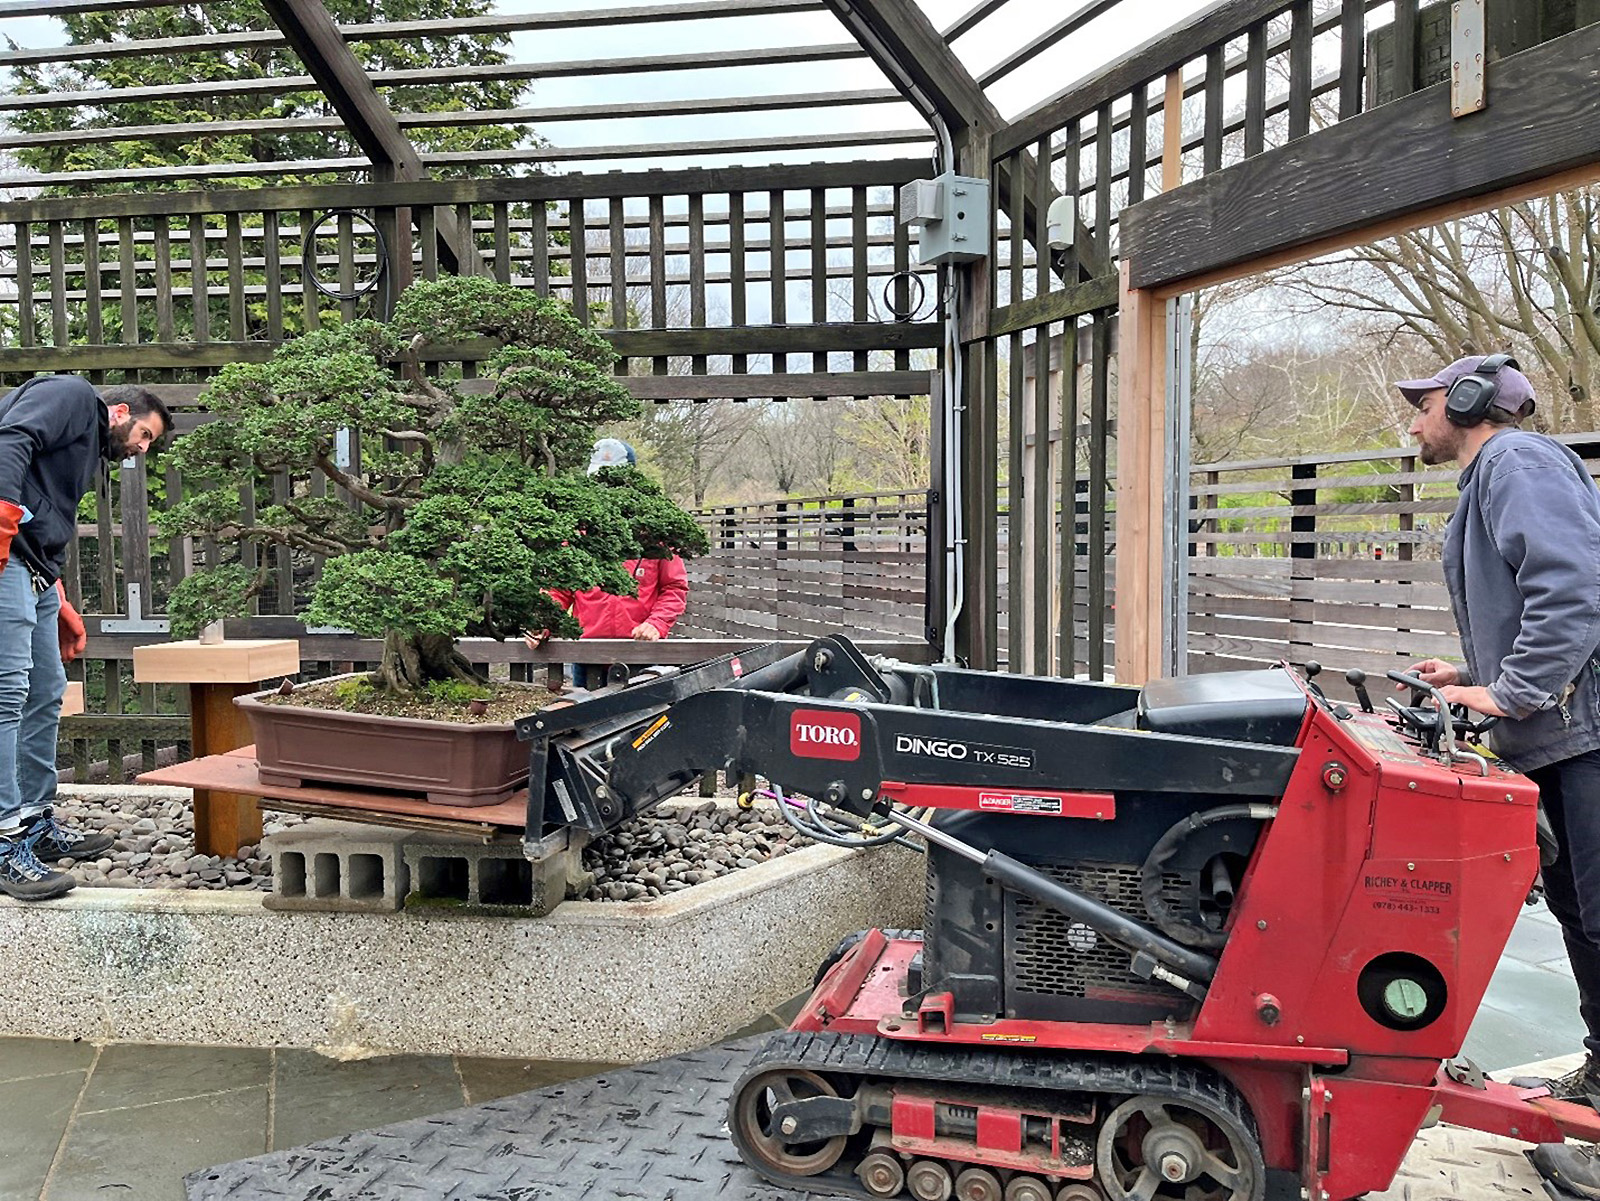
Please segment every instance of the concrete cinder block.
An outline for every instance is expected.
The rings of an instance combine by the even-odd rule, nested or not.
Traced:
[[[263,902],[271,909],[334,912],[392,912],[400,909],[409,887],[408,868],[401,850],[408,834],[396,828],[348,822],[317,820],[265,838],[262,844],[271,854],[274,890]]]
[[[412,834],[402,846],[411,886],[403,901],[407,911],[456,911],[481,915],[546,916],[568,896],[569,885],[581,871],[581,849],[574,846],[552,849],[536,859],[528,859],[521,839],[510,839],[489,843],[450,835]]]

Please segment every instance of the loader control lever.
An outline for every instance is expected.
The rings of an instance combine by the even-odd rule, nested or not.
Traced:
[[[1370,696],[1365,686],[1366,674],[1363,670],[1353,668],[1348,670],[1345,674],[1346,681],[1351,685],[1355,693],[1363,713],[1371,713],[1375,712]]]
[[[1465,709],[1459,714],[1445,700],[1440,691],[1416,675],[1389,670],[1387,677],[1412,689],[1411,706],[1402,705],[1393,698],[1386,698],[1386,702],[1398,716],[1402,724],[1416,733],[1426,749],[1442,758],[1447,765],[1466,760],[1474,762],[1483,776],[1489,775],[1488,762],[1479,754],[1457,749],[1454,734],[1464,727],[1473,734],[1487,729],[1494,719],[1488,718],[1475,724],[1465,717]],[[1432,708],[1423,705],[1423,700],[1432,698]]]

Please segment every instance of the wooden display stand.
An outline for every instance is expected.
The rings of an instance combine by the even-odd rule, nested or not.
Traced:
[[[299,643],[293,639],[255,640],[239,639],[207,644],[191,640],[134,647],[134,676],[136,683],[183,683],[189,686],[192,752],[196,758],[224,753],[253,743],[248,723],[232,699],[258,689],[261,680],[299,673]],[[197,853],[232,856],[243,845],[258,843],[263,835],[260,811],[254,796],[198,788],[194,790],[194,836]]]

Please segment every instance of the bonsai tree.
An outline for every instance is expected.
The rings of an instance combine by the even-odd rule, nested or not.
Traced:
[[[303,617],[310,624],[341,626],[385,643],[375,682],[390,690],[415,690],[437,680],[477,680],[453,643],[462,635],[506,637],[530,628],[576,635],[576,624],[544,591],[595,587],[630,595],[635,586],[622,561],[647,555],[704,553],[708,545],[697,524],[636,469],[609,469],[592,479],[583,473],[597,428],[636,415],[639,407],[611,370],[616,357],[603,339],[582,327],[562,303],[477,276],[414,284],[401,296],[391,322],[355,321],[314,331],[282,345],[267,363],[231,365],[215,378],[205,397],[216,418],[179,439],[171,455],[187,479],[205,484],[156,519],[166,536],[190,535],[326,557]],[[178,584],[168,605],[174,633],[186,634],[222,617],[243,615],[270,577],[232,563],[209,565]],[[424,361],[449,359],[465,345],[490,349],[478,380],[447,381],[427,376]],[[247,515],[241,495],[269,495],[272,477],[286,470],[297,482],[288,498]],[[341,430],[361,431],[360,463],[345,463],[338,452]]]

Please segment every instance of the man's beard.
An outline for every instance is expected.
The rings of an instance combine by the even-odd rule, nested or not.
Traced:
[[[124,425],[111,427],[109,433],[109,441],[110,453],[108,457],[115,461],[125,460],[131,456],[132,452],[131,442],[128,436],[128,432],[132,425],[131,421]]]
[[[1425,465],[1436,465],[1457,460],[1463,442],[1464,430],[1452,426],[1445,440],[1433,442],[1419,439],[1419,457]]]

